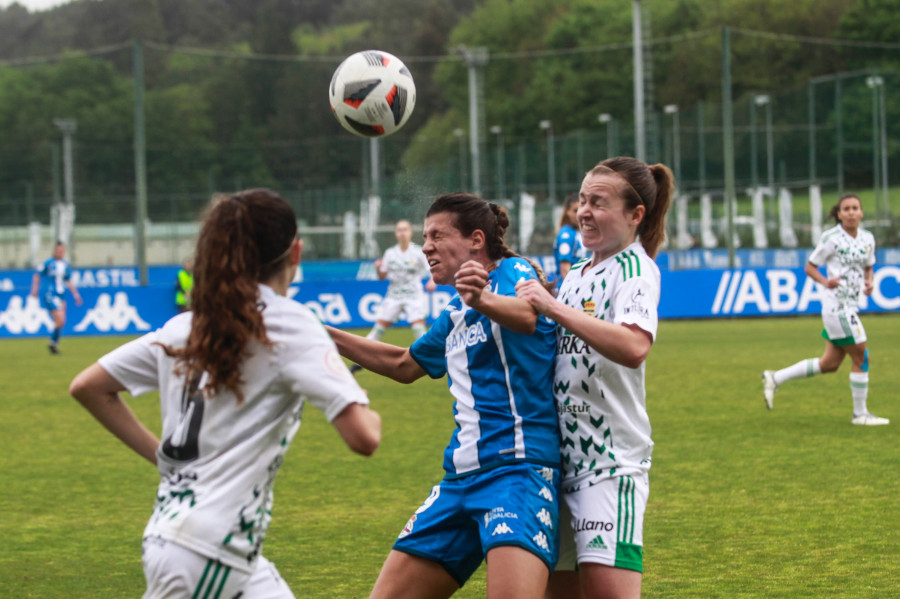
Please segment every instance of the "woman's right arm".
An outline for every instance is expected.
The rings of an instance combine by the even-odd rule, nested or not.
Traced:
[[[356,363],[368,370],[402,383],[411,383],[427,374],[412,357],[408,348],[404,348],[358,336],[334,327],[325,326],[342,356]]]
[[[835,278],[829,279],[821,273],[820,268],[811,262],[807,262],[804,268],[806,275],[824,287],[831,289],[838,287],[840,283],[840,278]]]
[[[94,363],[75,377],[70,385],[69,392],[76,399],[108,430],[139,455],[155,465],[156,461],[156,453],[160,440],[140,422],[128,406],[121,400],[119,393],[126,388],[114,378],[98,363]]]

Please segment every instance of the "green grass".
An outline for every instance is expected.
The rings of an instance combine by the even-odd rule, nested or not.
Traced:
[[[762,369],[781,367],[822,352],[818,317],[663,322],[648,364],[648,405],[656,444],[645,533],[644,597],[692,598],[879,598],[900,596],[900,453],[900,409],[897,391],[900,386],[900,317],[865,316],[871,350],[870,409],[893,420],[889,427],[851,427],[847,363],[835,374],[785,384],[778,392],[772,413],[763,406],[759,376]],[[0,458],[3,486],[0,502],[5,534],[0,559],[0,597],[116,599],[139,596],[143,589],[139,538],[155,497],[156,473],[103,430],[67,394],[68,381],[95,358],[122,342],[122,338],[65,338],[60,356],[48,356],[43,340],[1,340],[0,429],[4,443]],[[351,455],[319,413],[310,407],[277,481],[274,519],[264,552],[276,564],[299,598],[365,598],[396,535],[441,475],[441,455],[452,429],[451,401],[444,381],[421,380],[407,387],[364,372],[358,376],[384,420],[383,444],[372,459]],[[151,427],[158,428],[158,407],[155,395],[127,400]],[[457,596],[465,599],[485,596],[483,568]],[[390,331],[386,340],[403,344],[412,339],[408,330]]]

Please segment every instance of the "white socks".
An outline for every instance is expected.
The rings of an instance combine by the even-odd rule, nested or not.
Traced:
[[[808,378],[816,375],[821,374],[820,362],[819,358],[804,359],[793,365],[777,371],[773,374],[776,385],[780,385],[786,381],[802,378]]]
[[[854,415],[862,415],[867,413],[867,404],[868,382],[869,376],[867,372],[851,372],[849,376],[851,393],[852,394],[854,407],[853,412]]]
[[[372,329],[367,335],[366,338],[378,341],[382,338],[386,330],[386,328],[376,323],[376,324]]]

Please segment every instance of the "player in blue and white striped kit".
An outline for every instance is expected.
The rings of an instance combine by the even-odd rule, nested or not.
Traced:
[[[370,598],[377,599],[450,597],[487,558],[488,598],[540,599],[557,558],[559,469],[560,463],[558,423],[552,388],[555,348],[555,328],[546,318],[539,318],[528,303],[515,297],[515,284],[521,280],[544,279],[531,263],[508,250],[502,238],[510,220],[501,209],[471,194],[456,193],[438,197],[426,214],[423,249],[436,283],[455,286],[458,292],[427,333],[406,349],[334,329],[330,330],[341,354],[370,370],[407,384],[427,374],[434,379],[448,375],[457,427],[444,454],[445,476],[403,529],[383,567]]]
[[[564,209],[560,219],[558,232],[554,244],[554,257],[557,269],[557,287],[559,287],[573,265],[587,257],[588,253],[584,247],[577,219],[577,212],[579,204],[579,194],[576,192],[568,196],[564,204]]]
[[[45,261],[41,267],[34,273],[30,295],[37,298],[40,289],[40,305],[52,315],[54,324],[48,348],[51,353],[56,355],[59,351],[58,344],[62,328],[66,321],[66,313],[65,290],[69,289],[77,305],[81,306],[82,300],[75,286],[71,281],[71,266],[65,258],[66,246],[62,241],[58,241],[54,247],[53,256]],[[46,282],[41,290],[42,280]]]

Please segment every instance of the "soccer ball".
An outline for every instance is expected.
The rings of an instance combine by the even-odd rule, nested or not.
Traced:
[[[365,137],[379,137],[393,134],[406,123],[414,109],[416,98],[415,84],[408,68],[396,57],[389,53],[376,50],[369,50],[354,54],[345,59],[333,74],[329,90],[330,105],[335,116],[344,128],[357,135]]]

